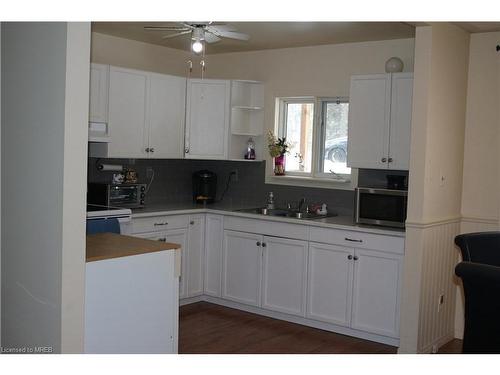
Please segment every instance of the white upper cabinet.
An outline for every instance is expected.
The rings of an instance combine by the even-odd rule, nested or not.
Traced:
[[[96,64],[92,63],[90,66],[90,84],[89,91],[90,89],[89,108],[89,122],[93,122],[108,123],[108,100],[109,78],[109,65]]]
[[[197,79],[189,79],[187,87],[186,120],[185,149],[185,157],[195,159],[227,159],[228,155],[228,146],[230,109],[230,81],[225,80]]]
[[[262,160],[263,156],[262,138],[264,123],[264,87],[263,82],[246,80],[233,80],[231,83],[231,99],[230,142],[229,159],[243,159],[246,151],[249,138],[252,138],[256,147],[256,160]]]
[[[409,166],[409,151],[412,101],[413,73],[393,73],[356,76],[351,77],[348,141],[348,150],[347,165],[354,168],[393,169],[407,170]]]
[[[110,67],[109,108],[109,124],[110,142],[108,148],[108,157],[137,158],[181,158],[183,154],[185,86],[186,78],[120,68]]]
[[[147,139],[146,126],[147,96],[148,96],[149,84],[148,74],[144,72],[114,67],[110,67],[109,108],[109,133],[110,141],[108,145],[108,157],[121,158],[142,158],[147,157],[146,148]]]
[[[90,93],[89,100],[89,141],[94,142],[108,142],[108,109],[109,87],[109,65],[95,64],[90,64],[90,82],[89,89]]]
[[[409,170],[411,127],[412,104],[413,82],[413,73],[397,73],[392,75],[391,94],[391,121],[389,145],[389,150],[388,165],[390,169],[401,170]]]
[[[186,78],[168,75],[150,73],[150,80],[149,107],[149,130],[148,134],[149,156],[155,158],[182,158],[183,154],[184,134],[185,100]]]

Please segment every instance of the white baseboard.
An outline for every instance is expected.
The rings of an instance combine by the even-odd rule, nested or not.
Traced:
[[[433,353],[433,346],[437,347],[438,350],[444,345],[455,338],[453,334],[449,334],[449,335],[444,336],[436,340],[432,343],[422,349],[419,353],[420,354],[429,354]]]
[[[183,298],[179,300],[179,306],[182,306],[198,302],[205,301],[206,296],[204,295],[198,295],[200,296],[195,296],[191,297]]]

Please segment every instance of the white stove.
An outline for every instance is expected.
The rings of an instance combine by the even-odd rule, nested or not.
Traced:
[[[110,219],[114,218],[118,219],[120,226],[120,230],[121,234],[131,234],[131,216],[132,212],[131,209],[127,208],[114,207],[97,205],[91,204],[87,204],[87,221],[91,220],[95,220]]]

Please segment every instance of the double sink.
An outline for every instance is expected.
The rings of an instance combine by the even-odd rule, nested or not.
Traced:
[[[282,217],[301,219],[315,219],[329,217],[337,216],[337,214],[333,212],[329,212],[325,215],[321,215],[316,213],[310,212],[301,212],[296,210],[288,209],[278,209],[256,208],[250,208],[246,209],[240,209],[236,211],[240,212],[249,213],[263,215],[267,216]]]

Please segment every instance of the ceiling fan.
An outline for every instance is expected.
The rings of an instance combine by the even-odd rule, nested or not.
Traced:
[[[193,52],[198,53],[202,52],[203,48],[203,42],[214,43],[219,41],[224,38],[248,41],[250,37],[246,34],[237,31],[232,27],[222,23],[204,22],[195,22],[191,23],[187,22],[179,22],[179,26],[145,26],[144,29],[150,31],[170,31],[175,33],[162,36],[162,39],[167,39],[190,34],[192,42],[192,48]]]

